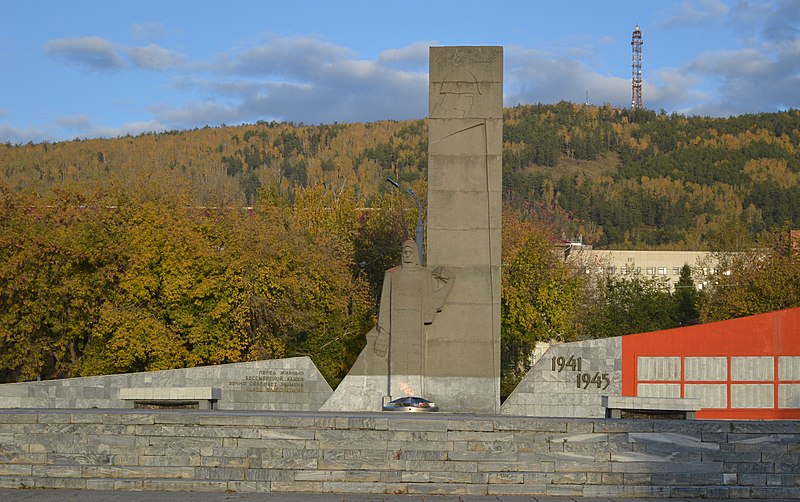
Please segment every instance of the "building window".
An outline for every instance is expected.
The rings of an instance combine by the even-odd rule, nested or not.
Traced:
[[[612,266],[607,268],[607,274],[611,275],[615,274],[617,268]]]
[[[680,275],[681,271],[681,268],[677,267],[674,267],[673,270],[673,275]]]
[[[647,267],[646,270],[646,274],[649,275],[655,275],[655,268],[653,267]]]
[[[667,275],[667,268],[663,267],[659,268],[658,269],[658,275]]]

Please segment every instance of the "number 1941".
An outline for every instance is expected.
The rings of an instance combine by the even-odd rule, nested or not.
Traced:
[[[582,361],[581,357],[577,357],[577,358],[573,355],[569,355],[568,359],[562,356],[556,357],[551,358],[552,371],[558,371],[559,373],[565,370],[577,371],[581,371],[581,367]]]

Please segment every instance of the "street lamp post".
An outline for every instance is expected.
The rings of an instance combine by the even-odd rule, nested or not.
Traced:
[[[417,244],[420,263],[421,265],[425,265],[423,249],[424,229],[422,215],[422,206],[418,198],[413,189],[401,187],[398,182],[389,177],[386,180],[395,187],[402,190],[413,199],[417,206],[418,211],[417,213],[416,234],[415,239]]]

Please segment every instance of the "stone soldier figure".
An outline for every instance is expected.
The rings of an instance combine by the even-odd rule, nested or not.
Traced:
[[[385,273],[379,309],[378,326],[368,336],[368,343],[374,339],[373,348],[376,356],[387,358],[389,374],[396,380],[395,384],[406,387],[400,391],[406,394],[420,391],[421,377],[424,373],[425,332],[424,325],[433,323],[436,312],[441,311],[454,282],[451,272],[443,267],[438,267],[432,271],[422,266],[419,259],[417,247],[414,241],[409,239],[403,243],[401,266],[390,269]]]

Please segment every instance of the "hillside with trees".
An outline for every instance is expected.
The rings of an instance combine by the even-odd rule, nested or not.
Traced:
[[[566,236],[581,235],[586,243],[609,248],[713,249],[723,244],[732,228],[751,239],[763,231],[788,224],[800,227],[800,110],[725,118],[685,117],[681,115],[563,103],[552,105],[521,105],[504,111],[504,193],[506,202],[519,211],[534,213]],[[197,206],[252,206],[261,188],[291,197],[296,187],[323,186],[334,193],[351,190],[366,203],[386,189],[384,179],[390,175],[407,184],[427,178],[427,130],[425,121],[381,122],[313,126],[262,122],[251,125],[179,131],[103,140],[99,139],[23,145],[0,145],[0,179],[14,191],[43,194],[72,185],[88,192],[110,186],[135,190],[145,182],[165,180],[186,189]]]
[[[308,354],[334,386],[345,374],[363,346],[365,333],[375,321],[375,308],[384,270],[399,262],[399,242],[414,233],[415,205],[384,181],[388,175],[415,189],[425,205],[427,171],[427,128],[424,120],[307,126],[302,124],[268,123],[67,142],[0,146],[0,382],[172,368]],[[800,111],[717,119],[561,103],[554,105],[524,105],[504,111],[504,214],[502,327],[504,396],[524,373],[535,341],[610,336],[728,318],[800,305],[800,279],[797,254],[787,242],[788,228],[800,225]],[[671,294],[655,281],[637,277],[627,282],[588,277],[557,259],[552,250],[555,239],[578,236],[597,247],[713,250],[734,265],[732,274],[716,278],[723,287],[694,296],[688,271],[681,279],[684,287]]]

